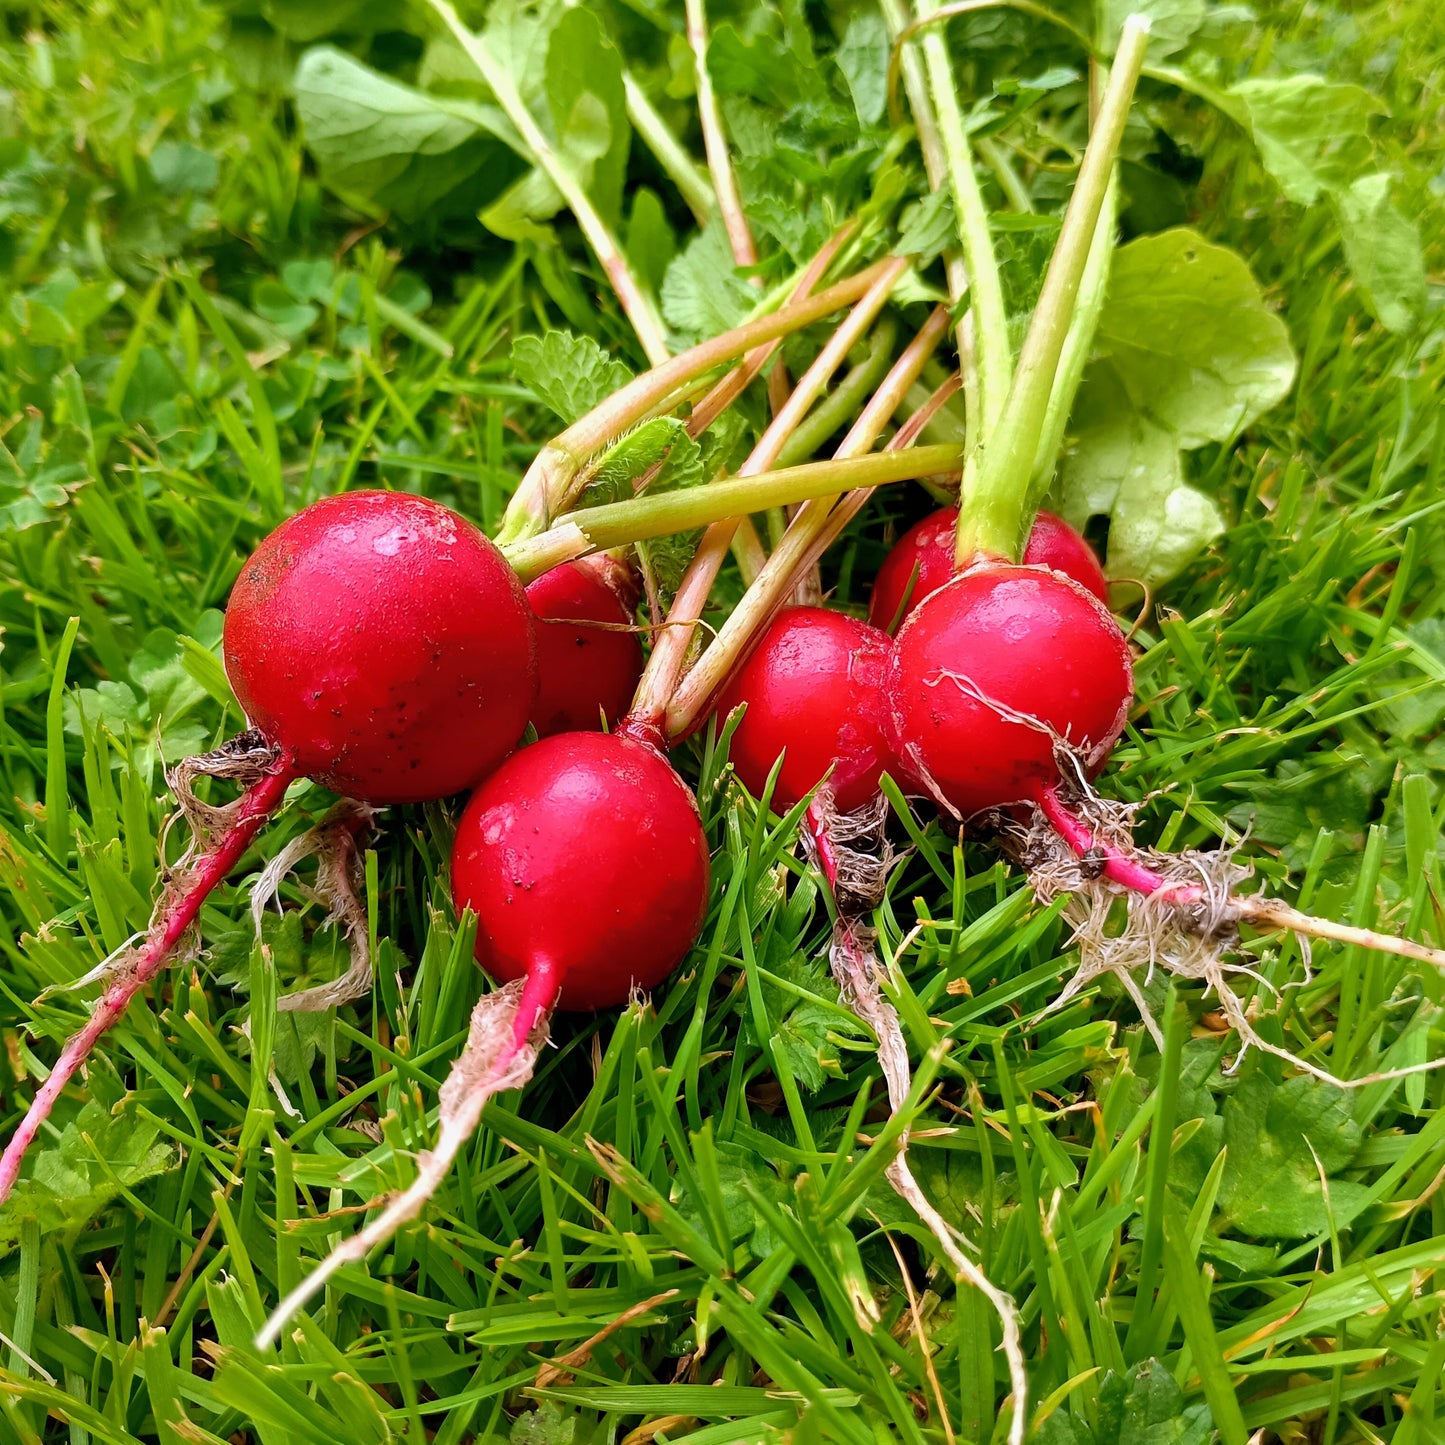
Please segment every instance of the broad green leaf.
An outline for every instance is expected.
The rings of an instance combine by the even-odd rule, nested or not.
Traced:
[[[1086,418],[1062,460],[1056,485],[1061,514],[1080,530],[1094,517],[1110,518],[1106,569],[1111,577],[1136,579],[1155,586],[1177,575],[1225,526],[1214,501],[1185,484],[1178,437],[1133,405],[1112,363],[1102,359],[1091,367],[1079,395],[1075,418]]]
[[[870,8],[857,11],[851,16],[834,58],[845,78],[860,125],[866,130],[882,121],[886,106],[887,72],[890,44],[886,26],[880,12]]]
[[[1173,433],[1184,448],[1231,440],[1248,424],[1287,395],[1295,375],[1296,362],[1284,322],[1266,308],[1258,286],[1243,259],[1229,249],[1209,243],[1192,230],[1180,228],[1131,242],[1116,253],[1096,345],[1106,355],[1136,408]]]
[[[1208,1405],[1203,1402],[1187,1403],[1183,1390],[1160,1361],[1147,1358],[1121,1376],[1110,1371],[1099,1389],[1099,1416],[1096,1440],[1114,1445],[1204,1445],[1213,1438],[1214,1424]]]
[[[584,495],[584,506],[618,501],[631,497],[639,480],[654,467],[669,460],[673,452],[681,453],[676,477],[686,477],[689,472],[698,471],[699,445],[687,435],[685,425],[675,417],[657,417],[647,421],[620,439],[599,459],[590,475]],[[664,481],[661,471],[652,485]]]
[[[574,167],[604,220],[614,224],[620,217],[622,190],[630,143],[621,56],[606,38],[594,12],[582,7],[567,10],[552,29],[546,55],[545,82],[548,105],[562,158]]]
[[[150,169],[157,184],[162,190],[172,194],[191,192],[208,192],[215,187],[219,174],[219,162],[216,155],[185,142],[161,142],[154,147],[149,158]]]
[[[633,192],[625,239],[628,258],[640,280],[655,293],[660,291],[667,267],[677,253],[677,237],[668,219],[661,199],[650,187],[640,186]]]
[[[574,422],[633,378],[626,365],[607,354],[593,339],[554,329],[539,337],[530,335],[519,337],[512,350],[512,366],[515,377],[566,422]]]
[[[1227,1101],[1222,1111],[1227,1155],[1219,1202],[1220,1212],[1237,1230],[1257,1238],[1303,1239],[1326,1230],[1331,1215],[1339,1228],[1347,1226],[1368,1195],[1363,1186],[1334,1176],[1351,1162],[1360,1146],[1361,1130],[1351,1113],[1347,1092],[1312,1078],[1299,1075],[1277,1085],[1256,1067]],[[1320,1175],[1328,1178],[1328,1209]]]
[[[1334,197],[1347,264],[1370,310],[1388,331],[1408,332],[1422,314],[1426,302],[1427,280],[1419,227],[1393,204],[1390,198],[1391,177],[1381,172],[1362,177]]]
[[[661,296],[663,313],[667,323],[688,338],[719,334],[742,322],[756,301],[756,295],[736,271],[722,223],[715,220],[697,234],[667,268]]]
[[[1371,149],[1367,131],[1370,120],[1386,109],[1377,97],[1357,85],[1328,81],[1311,73],[1287,77],[1250,79],[1238,83],[1226,94],[1238,107],[1237,116],[1251,132],[1261,159],[1288,199],[1301,204],[1311,204],[1322,192],[1348,185],[1368,164]]]
[[[1112,49],[1126,19],[1132,14],[1144,14],[1151,22],[1149,48],[1151,55],[1161,57],[1182,50],[1203,22],[1206,14],[1205,0],[1103,0],[1103,34]]]
[[[460,214],[493,200],[519,173],[523,164],[507,149],[513,138],[510,125],[496,107],[420,91],[377,73],[341,51],[325,45],[305,52],[295,75],[296,104],[307,143],[329,184],[342,191],[363,196],[409,220],[421,218],[444,202],[444,214]]]

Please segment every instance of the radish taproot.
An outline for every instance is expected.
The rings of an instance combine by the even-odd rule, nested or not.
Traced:
[[[549,570],[528,584],[525,592],[537,624],[539,692],[530,717],[539,736],[612,726],[626,710],[643,670],[642,646],[632,627],[639,589],[632,568],[611,554],[599,553]]]
[[[959,508],[949,507],[934,512],[911,527],[894,544],[877,573],[870,593],[869,621],[875,626],[894,633],[917,604],[955,576],[954,551]],[[1064,520],[1047,511],[1038,512],[1021,560],[1027,565],[1044,566],[1067,575],[1107,605],[1108,583],[1097,557],[1087,541]]]
[[[708,896],[709,856],[695,801],[680,777],[656,748],[624,733],[572,732],[546,738],[512,756],[472,797],[459,823],[452,854],[452,893],[458,910],[471,909],[478,918],[477,959],[500,984],[524,977],[539,1001],[575,1012],[624,1004],[634,989],[650,990],[666,978],[691,946],[701,927]]]
[[[250,722],[289,759],[293,771],[346,795],[375,804],[425,801],[462,791],[486,777],[519,740],[537,695],[536,632],[521,584],[500,551],[472,524],[439,503],[406,494],[363,491],[325,498],[288,519],[265,539],[240,571],[227,608],[223,647],[227,675]]]

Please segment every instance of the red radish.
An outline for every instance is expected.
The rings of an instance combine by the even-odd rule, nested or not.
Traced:
[[[732,738],[729,756],[744,786],[760,797],[777,758],[784,757],[772,801],[783,811],[797,805],[833,768],[828,783],[837,810],[854,811],[874,797],[890,756],[883,732],[881,689],[890,652],[890,641],[882,631],[859,620],[819,607],[792,607],[780,613],[720,699],[717,713],[723,718],[744,703],[747,709]]]
[[[305,776],[369,803],[420,802],[457,791],[487,775],[517,742],[536,696],[536,648],[532,618],[520,583],[497,548],[464,519],[438,504],[411,495],[361,492],[325,498],[288,520],[262,542],[235,582],[224,628],[226,670],[254,729],[215,753],[180,764],[169,776],[184,802],[189,778],[209,774],[244,783],[241,799],[209,814],[158,903],[144,942],[107,964],[105,987],[88,1023],[70,1039],[0,1158],[0,1204],[9,1196],[29,1144],[94,1045],[183,944],[206,898],[237,864],[294,779]]]
[[[544,1008],[555,1000],[567,1010],[591,1010],[625,1003],[633,988],[651,989],[669,974],[695,940],[706,913],[710,858],[695,802],[686,786],[656,748],[622,734],[566,733],[542,740],[511,757],[472,797],[458,827],[452,858],[452,887],[457,909],[471,908],[478,917],[477,957],[489,975],[501,982],[525,977]],[[535,1020],[522,1021],[523,1037]]]
[[[416,1176],[368,1224],[341,1244],[279,1303],[257,1339],[262,1347],[274,1341],[286,1323],[344,1262],[358,1261],[421,1211],[478,1125],[486,1102],[500,1091],[523,1086],[530,1079],[554,1009],[587,1010],[623,1004],[634,988],[650,989],[666,977],[696,940],[708,907],[709,852],[692,795],[655,746],[630,735],[574,732],[547,737],[515,754],[474,794],[459,823],[451,861],[455,904],[477,914],[477,958],[502,987],[480,999],[473,1012],[466,1047],[441,1088],[437,1143],[417,1160]]]
[[[484,778],[516,744],[536,697],[536,640],[521,584],[498,549],[465,519],[437,503],[415,496],[371,491],[327,497],[286,521],[263,541],[237,578],[225,618],[224,653],[228,676],[247,715],[265,737],[290,755],[296,772],[347,795],[372,803],[416,802],[459,792]]]
[[[870,596],[869,621],[876,627],[895,630],[916,605],[955,576],[954,549],[959,509],[953,507],[934,512],[905,532],[888,554],[878,572]],[[1062,519],[1047,511],[1038,512],[1022,559],[1026,565],[1045,566],[1069,576],[1107,605],[1108,583],[1090,543]]]
[[[627,709],[641,674],[644,659],[638,635],[625,629],[633,623],[638,594],[634,573],[626,564],[606,553],[600,553],[551,569],[527,585],[526,595],[537,622],[539,693],[532,711],[532,722],[540,736],[572,731],[600,730],[604,716],[608,726],[614,725]]]
[[[1097,597],[1061,574],[1044,568],[985,563],[960,574],[914,609],[896,638],[885,687],[888,740],[914,779],[964,817],[984,809],[1036,799],[1060,776],[1055,747],[1062,743],[1080,755],[1087,772],[1098,771],[1122,733],[1132,692],[1132,670],[1127,644],[1117,623]]]

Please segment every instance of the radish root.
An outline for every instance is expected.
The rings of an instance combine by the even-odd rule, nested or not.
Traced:
[[[376,1246],[390,1239],[401,1226],[417,1218],[478,1126],[485,1105],[496,1094],[525,1085],[532,1076],[539,1053],[548,1038],[552,1005],[556,994],[556,978],[550,969],[536,969],[524,980],[519,979],[481,998],[472,1011],[467,1043],[439,1090],[438,1132],[435,1146],[418,1157],[416,1179],[387,1202],[375,1219],[331,1251],[315,1270],[280,1301],[255,1340],[258,1350],[271,1347],[289,1322],[344,1264],[360,1262]]]
[[[281,996],[275,1005],[279,1011],[318,1012],[359,1000],[369,994],[373,980],[373,961],[369,953],[367,912],[360,889],[363,866],[360,841],[370,833],[377,810],[353,800],[343,798],[315,826],[291,841],[263,870],[252,889],[251,908],[253,924],[259,941],[265,909],[277,898],[282,881],[302,860],[315,855],[319,861],[314,885],[301,888],[306,897],[328,909],[324,925],[340,925],[350,949],[350,966],[339,978]]]
[[[881,901],[889,872],[898,860],[883,832],[889,807],[883,797],[850,814],[833,810],[831,790],[824,783],[808,809],[808,839],[833,891],[838,914],[829,949],[830,968],[846,1005],[873,1031],[892,1114],[904,1107],[911,1089],[911,1070],[907,1045],[896,1009],[881,990],[879,976],[881,965],[874,948],[876,933],[860,920],[863,913]],[[1022,1445],[1027,1418],[1028,1386],[1017,1311],[1013,1298],[993,1284],[979,1266],[959,1246],[963,1238],[933,1206],[914,1177],[908,1162],[909,1137],[905,1130],[885,1174],[892,1188],[914,1211],[936,1240],[956,1277],[983,1292],[1000,1319],[1014,1402],[1008,1445]],[[847,846],[865,840],[873,845],[868,851]]]
[[[1028,871],[1032,888],[1042,902],[1070,894],[1065,913],[1080,951],[1080,967],[1044,1012],[1056,1012],[1103,974],[1112,974],[1128,992],[1162,1051],[1162,1031],[1148,1008],[1136,974],[1143,965],[1147,979],[1158,966],[1174,977],[1203,983],[1217,995],[1224,1017],[1240,1038],[1241,1049],[1232,1066],[1236,1070],[1251,1047],[1281,1058],[1300,1070],[1337,1087],[1357,1087],[1442,1067],[1444,1059],[1344,1080],[1263,1038],[1251,1023],[1247,1008],[1230,981],[1243,975],[1277,996],[1279,992],[1254,969],[1226,957],[1239,944],[1238,924],[1296,932],[1301,940],[1307,982],[1310,976],[1310,937],[1330,938],[1445,966],[1445,953],[1385,934],[1319,920],[1271,899],[1234,892],[1253,871],[1236,861],[1234,848],[1169,855],[1135,847],[1130,833],[1134,807],[1104,801],[1090,787],[1073,757],[1067,800],[1062,786],[1046,789],[1028,825],[1002,824],[1004,848]],[[1117,904],[1123,900],[1125,921],[1119,926]]]
[[[191,827],[193,837],[178,864],[167,872],[144,942],[117,953],[103,971],[105,986],[85,1025],[67,1041],[56,1063],[0,1157],[0,1205],[14,1189],[27,1149],[49,1117],[64,1088],[80,1069],[97,1041],[122,1017],[133,998],[153,980],[163,967],[198,950],[193,926],[205,900],[243,856],[257,832],[277,809],[296,774],[291,758],[253,732],[241,735],[214,752],[187,759],[167,775],[183,816]],[[203,803],[196,797],[192,783],[199,776],[218,777],[241,784],[245,790],[238,799],[221,807]]]

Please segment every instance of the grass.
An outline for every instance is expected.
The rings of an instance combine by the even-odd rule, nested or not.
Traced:
[[[924,1187],[1021,1303],[1041,1441],[1430,1442],[1445,1415],[1445,1077],[1422,1074],[1341,1094],[1256,1055],[1231,1072],[1234,1044],[1205,998],[1150,981],[1165,1059],[1122,992],[1106,983],[1047,1013],[1072,960],[1065,924],[986,850],[905,816],[913,849],[874,920],[918,1073],[910,1110],[885,1124],[873,1051],[826,979],[827,918],[793,832],[727,783],[723,751],[712,741],[684,753],[715,851],[712,909],[697,951],[653,1002],[564,1024],[526,1095],[497,1102],[446,1191],[369,1269],[344,1271],[298,1337],[263,1357],[250,1344],[263,1313],[376,1194],[405,1182],[482,981],[445,896],[448,808],[393,810],[368,862],[367,900],[380,968],[371,1004],[313,1020],[252,1004],[345,967],[345,948],[295,887],[254,947],[242,878],[204,912],[205,954],[176,969],[106,1042],[0,1221],[0,1437],[29,1442],[370,1441],[939,1441],[1001,1438],[1006,1378],[989,1309],[941,1274],[929,1235],[895,1202],[882,1173],[905,1123]],[[250,21],[223,38],[191,0],[15,8],[4,17],[0,259],[9,300],[0,317],[0,1000],[6,1130],[86,1005],[70,985],[147,922],[167,809],[161,761],[216,743],[242,725],[216,656],[221,606],[255,540],[306,499],[353,484],[420,488],[490,526],[547,425],[505,361],[515,332],[578,318],[620,347],[626,328],[557,254],[379,230],[317,186],[283,97],[285,55]],[[1236,448],[1215,448],[1198,466],[1236,525],[1140,622],[1139,709],[1107,783],[1166,846],[1209,845],[1253,824],[1247,855],[1269,882],[1329,916],[1445,940],[1440,865],[1445,694],[1440,311],[1410,338],[1380,331],[1350,289],[1328,212],[1290,210],[1253,181],[1224,122],[1207,123],[1206,228],[1244,251],[1286,316],[1303,365],[1294,395]],[[1440,1056],[1445,979],[1403,962],[1317,945],[1307,982],[1298,945],[1270,938],[1248,944],[1262,980],[1260,1031],[1345,1078]],[[1441,25],[1424,2],[1333,20],[1333,64],[1390,92],[1399,159],[1438,151]],[[884,531],[875,515],[830,565],[844,598],[860,596]],[[327,806],[310,788],[261,840],[269,857]],[[1314,38],[1319,18],[1279,15],[1280,47]],[[1415,180],[1414,205],[1438,221],[1438,201]],[[1398,36],[1393,68],[1371,63]]]

